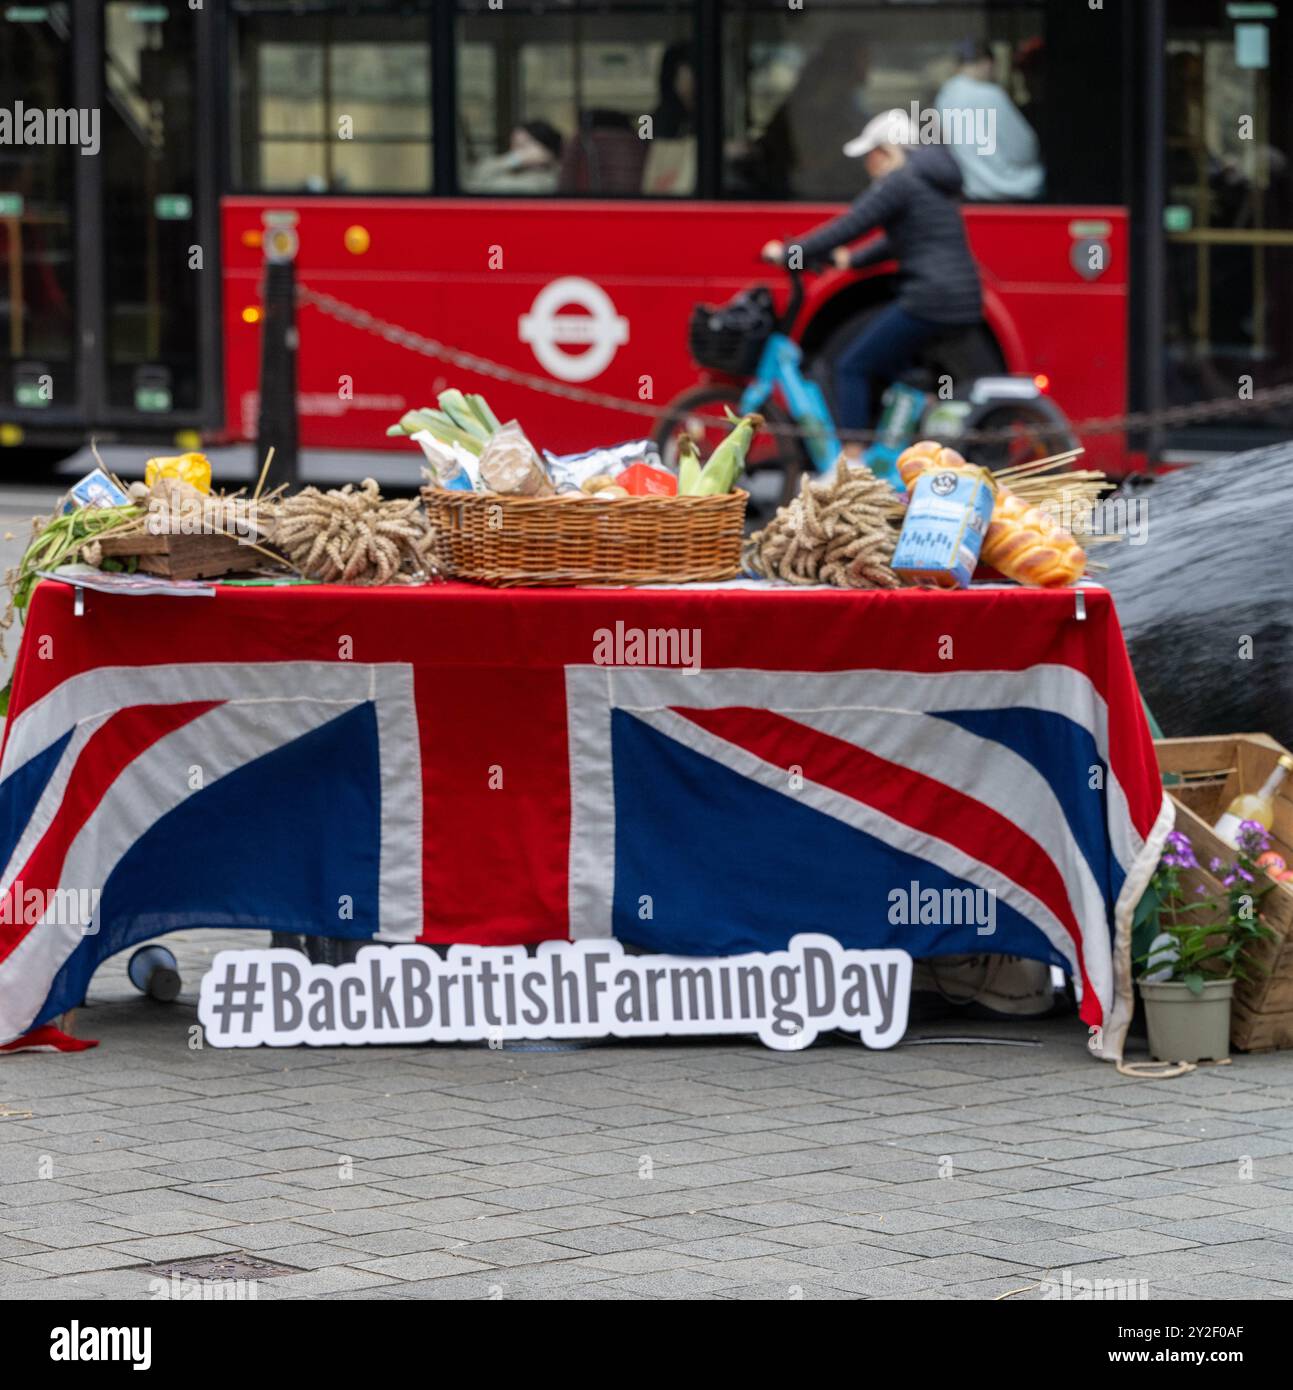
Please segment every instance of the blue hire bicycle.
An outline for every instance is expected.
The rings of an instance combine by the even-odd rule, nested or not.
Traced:
[[[771,291],[765,284],[741,292],[724,306],[696,305],[689,325],[689,350],[707,378],[674,399],[655,431],[654,440],[666,462],[676,467],[677,436],[685,431],[707,452],[728,429],[725,410],[762,413],[769,427],[756,437],[748,456],[743,484],[750,492],[749,514],[759,523],[795,495],[805,468],[821,474],[833,469],[842,449],[825,390],[804,368],[804,352],[792,335],[805,299],[802,271],[787,270],[791,288],[784,311],[777,315]],[[873,473],[901,487],[895,463],[902,450],[919,438],[930,437],[954,446],[970,434],[991,436],[973,446],[973,461],[994,468],[1033,460],[1074,447],[1078,443],[1066,418],[1030,376],[980,375],[969,379],[966,397],[944,401],[931,388],[937,372],[926,362],[890,384],[884,394],[875,437],[863,455]],[[837,332],[831,342],[848,341],[853,324]],[[974,330],[949,330],[951,339]]]

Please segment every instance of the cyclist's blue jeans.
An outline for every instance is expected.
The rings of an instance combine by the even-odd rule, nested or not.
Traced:
[[[838,425],[842,430],[864,430],[870,426],[873,381],[890,381],[907,367],[922,346],[945,330],[944,326],[911,314],[896,303],[879,312],[837,358],[834,371]]]

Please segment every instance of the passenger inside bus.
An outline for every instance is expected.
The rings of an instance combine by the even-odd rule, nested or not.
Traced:
[[[535,120],[517,126],[511,133],[508,151],[479,160],[463,182],[470,191],[483,193],[550,194],[557,190],[563,142],[560,132],[547,121]]]
[[[614,109],[597,107],[580,111],[577,132],[565,144],[556,190],[562,194],[582,194],[632,195],[640,192],[649,143],[639,137],[635,123],[628,114]]]
[[[941,136],[962,172],[966,197],[976,201],[1011,202],[1036,200],[1044,195],[1045,173],[1035,126],[1039,114],[1044,53],[1040,38],[1012,46],[1007,72],[1003,45],[969,38],[957,44],[935,34],[898,40],[855,28],[833,27],[806,40],[772,27],[743,49],[746,63],[728,96],[725,188],[744,196],[842,201],[857,194],[857,170],[839,153],[843,145],[876,110],[917,107],[921,114],[948,111]]]
[[[941,137],[960,168],[965,198],[974,201],[1029,201],[1040,197],[1045,180],[1037,136],[1006,90],[994,80],[995,59],[990,45],[968,39],[959,46],[957,71],[940,87],[933,106],[940,114]]]
[[[696,176],[696,75],[692,44],[685,42],[669,44],[662,56],[659,77],[659,101],[651,116],[650,137],[642,177],[641,191],[645,194],[659,196],[686,194],[694,191]]]
[[[856,30],[833,31],[801,66],[793,87],[760,132],[748,142],[731,145],[727,150],[730,180],[741,191],[773,197],[807,197],[835,202],[850,199],[857,193],[857,167],[842,155],[842,148],[864,122],[866,115],[862,98],[868,71],[868,51]]]

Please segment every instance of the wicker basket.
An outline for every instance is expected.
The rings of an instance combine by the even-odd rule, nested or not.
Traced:
[[[1175,829],[1186,833],[1204,867],[1214,856],[1228,862],[1235,853],[1221,842],[1210,828],[1235,795],[1259,788],[1285,749],[1264,734],[1155,740],[1160,771],[1179,779],[1167,787],[1176,809]],[[1232,999],[1231,1040],[1235,1047],[1249,1052],[1293,1047],[1293,884],[1278,882],[1262,901],[1261,916],[1276,935],[1253,948],[1255,967],[1248,980],[1237,981]],[[1293,803],[1283,788],[1276,798],[1271,846],[1293,865]],[[1226,891],[1205,867],[1181,874],[1189,889],[1200,883],[1210,895]]]
[[[717,496],[600,498],[578,494],[533,498],[427,488],[421,490],[432,528],[432,552],[441,574],[496,586],[556,586],[580,584],[627,584],[724,580],[738,575],[747,494],[740,491]]]

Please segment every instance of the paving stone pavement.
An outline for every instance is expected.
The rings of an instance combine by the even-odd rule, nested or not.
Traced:
[[[907,1044],[880,1054],[840,1039],[784,1056],[742,1040],[587,1045],[228,1051],[197,1046],[196,985],[216,949],[261,938],[210,932],[171,936],[187,986],[178,1004],[155,1006],[131,989],[121,956],[100,971],[75,1030],[102,1043],[87,1053],[0,1056],[0,1299],[156,1298],[156,1264],[239,1252],[289,1271],[256,1280],[256,1298],[777,1299],[1039,1298],[1085,1281],[1124,1280],[1153,1299],[1293,1299],[1293,1053],[1244,1057],[1170,1081],[1131,1080],[1088,1056],[1084,1029],[1072,1019],[1033,1024],[956,1024],[956,1034],[1038,1040],[1040,1046],[914,1045],[911,1039],[953,1032],[950,1024],[913,1027]]]

